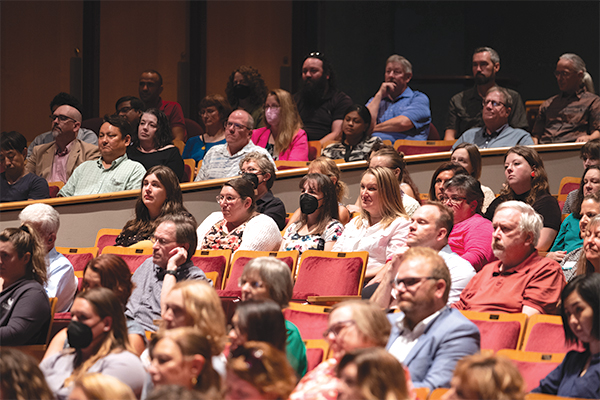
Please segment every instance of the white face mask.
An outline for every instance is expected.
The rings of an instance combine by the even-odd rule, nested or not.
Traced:
[[[265,117],[269,125],[276,125],[279,121],[280,112],[280,108],[279,107],[275,108],[270,107],[272,108],[269,108],[265,109]]]

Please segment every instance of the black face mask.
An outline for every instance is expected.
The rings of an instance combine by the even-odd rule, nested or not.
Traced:
[[[68,325],[67,334],[68,342],[71,347],[77,349],[82,349],[88,347],[92,343],[93,337],[93,333],[91,328],[80,321],[76,321],[72,320]]]
[[[254,189],[257,189],[259,183],[258,179],[258,175],[253,173],[243,173],[242,176],[242,178],[248,181],[253,184]]]
[[[303,193],[300,197],[300,209],[303,214],[309,215],[315,212],[319,207],[319,201],[316,197],[311,195],[307,193]]]
[[[233,87],[233,92],[234,96],[240,99],[245,99],[250,95],[251,91],[249,87],[250,86],[239,84],[238,84]]]

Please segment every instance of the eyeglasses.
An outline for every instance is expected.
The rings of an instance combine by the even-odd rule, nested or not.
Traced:
[[[428,277],[412,277],[401,279],[395,279],[391,281],[392,287],[397,290],[400,290],[402,284],[408,291],[408,289],[413,287],[424,280],[435,280],[439,279],[439,278],[431,276],[426,276]]]
[[[245,129],[250,130],[252,129],[248,127],[241,124],[230,122],[228,121],[224,123],[224,125],[225,129],[229,129],[233,126],[234,130],[239,131]]]
[[[244,278],[239,278],[238,281],[238,285],[240,288],[244,286],[247,282],[252,288],[256,289],[259,289],[264,287],[264,285],[262,281],[253,281],[247,280]]]
[[[343,329],[353,324],[355,324],[355,320],[348,320],[344,321],[341,321],[333,325],[323,332],[323,337],[325,338],[329,337],[329,333],[333,333],[334,337],[336,337],[340,334]]]
[[[564,78],[568,77],[574,73],[571,71],[555,71],[554,74],[556,78],[562,77]]]
[[[152,235],[151,237],[150,235],[150,241],[154,244],[158,242],[160,244],[158,245],[164,246],[168,244],[176,242],[177,241],[169,241],[165,239],[156,237],[157,236]]]
[[[492,100],[484,100],[482,103],[483,107],[485,107],[489,104],[490,104],[494,107],[497,107],[501,105],[506,106],[505,103],[499,102]]]
[[[78,122],[72,118],[65,115],[55,115],[53,114],[49,116],[49,117],[52,122],[56,119],[58,118],[60,122],[64,122],[70,120],[74,122]]]
[[[242,198],[240,197],[217,195],[216,198],[216,202],[220,204],[220,203],[224,201],[229,204],[235,202],[236,200]]]
[[[278,105],[274,105],[270,106],[264,106],[264,108],[265,110],[270,109],[278,109],[281,107]]]
[[[242,169],[241,172],[243,174],[247,173],[250,174],[254,174],[258,176],[259,175],[263,175],[265,174],[257,170],[253,169],[245,169],[247,170]]]
[[[449,197],[442,195],[441,195],[439,200],[443,203],[449,203],[452,205],[458,205],[462,202],[466,200],[466,197],[458,197],[460,196]]]
[[[212,114],[217,112],[219,110],[215,109],[203,109],[198,112],[199,115],[202,116],[205,114]]]

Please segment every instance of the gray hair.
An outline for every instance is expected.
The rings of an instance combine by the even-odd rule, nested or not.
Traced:
[[[492,63],[497,64],[495,63],[500,63],[500,57],[498,53],[493,49],[490,47],[479,47],[474,50],[473,55],[484,52],[489,52]]]
[[[511,200],[502,203],[496,208],[495,213],[496,214],[503,209],[509,208],[520,212],[521,215],[519,224],[519,228],[522,233],[533,235],[533,248],[537,245],[540,235],[541,230],[543,227],[543,218],[529,205],[523,202],[515,200]]]
[[[176,242],[180,244],[187,244],[190,246],[187,250],[187,257],[186,261],[190,261],[196,250],[198,240],[196,230],[197,227],[196,222],[193,216],[189,216],[182,214],[168,214],[157,219],[157,227],[163,223],[173,223],[176,231]]]
[[[36,203],[28,206],[21,211],[18,217],[22,224],[27,223],[34,225],[38,229],[41,236],[47,236],[58,231],[60,224],[60,215],[52,206],[42,203]]]
[[[487,95],[493,92],[497,92],[501,93],[504,98],[504,103],[506,108],[512,108],[513,104],[513,101],[511,96],[508,91],[504,88],[499,86],[492,86],[486,93],[486,97],[488,96]]]
[[[269,294],[269,297],[282,307],[287,306],[292,296],[293,284],[290,267],[282,261],[274,257],[258,257],[250,261],[246,264],[242,273],[242,278],[256,272],[265,285]]]
[[[412,74],[412,64],[404,57],[397,54],[396,54],[389,56],[386,61],[386,65],[393,62],[399,63],[403,66],[404,73],[413,75]]]
[[[273,164],[265,154],[255,151],[253,151],[245,155],[238,165],[241,171],[243,164],[247,162],[252,161],[256,162],[261,172],[270,174],[270,178],[267,182],[267,188],[270,189],[272,188],[274,181],[276,177],[275,171],[275,167]]]
[[[581,86],[585,86],[587,91],[591,93],[595,93],[593,82],[591,75],[587,72],[586,65],[581,57],[573,53],[565,53],[559,57],[559,60],[565,60],[570,61],[573,65],[576,72],[583,72],[583,76]]]

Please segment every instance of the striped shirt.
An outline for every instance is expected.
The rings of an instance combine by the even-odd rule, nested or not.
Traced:
[[[234,177],[240,175],[239,163],[244,157],[248,153],[256,151],[266,155],[275,166],[271,156],[266,149],[255,145],[251,140],[250,142],[235,154],[230,156],[227,144],[218,145],[213,147],[206,153],[201,167],[194,181],[201,181],[214,179]]]

